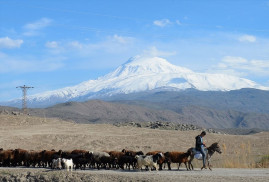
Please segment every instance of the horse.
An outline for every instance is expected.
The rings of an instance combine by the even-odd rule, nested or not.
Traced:
[[[205,149],[206,157],[205,155],[207,163],[210,170],[212,170],[209,161],[210,163],[210,160],[214,153],[217,152],[220,154],[222,153],[222,152],[218,143],[219,142],[217,142],[213,143],[210,147],[206,148]],[[194,148],[189,148],[188,151],[190,154],[190,159],[188,163],[190,165],[188,166],[190,170],[193,170],[193,165],[191,163],[194,158],[196,153],[198,152],[201,153]],[[201,158],[197,159],[200,160],[204,160]],[[202,170],[204,167],[201,168],[201,169]]]

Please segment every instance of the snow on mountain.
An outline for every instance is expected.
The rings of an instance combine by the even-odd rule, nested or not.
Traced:
[[[250,80],[229,75],[219,74],[197,73],[185,68],[173,65],[163,58],[155,57],[149,57],[137,56],[130,59],[125,63],[120,66],[114,71],[96,80],[91,80],[83,82],[75,86],[65,88],[34,95],[28,96],[28,102],[30,107],[44,107],[68,101],[77,100],[82,101],[101,96],[109,96],[121,93],[125,93],[126,94],[136,92],[151,90],[159,88],[167,88],[179,90],[183,90],[188,88],[192,88],[203,91],[224,91],[235,90],[243,88],[253,88],[265,90],[269,90],[269,88],[260,85]],[[18,101],[13,101],[13,103],[18,102]]]

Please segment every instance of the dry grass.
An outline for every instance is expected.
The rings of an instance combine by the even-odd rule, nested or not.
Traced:
[[[269,155],[266,155],[262,156],[262,157],[260,161],[256,163],[256,167],[259,168],[269,168]]]
[[[222,167],[227,168],[251,168],[255,167],[255,161],[257,156],[256,156],[252,154],[252,150],[250,142],[248,141],[249,142],[245,143],[242,142],[238,148],[234,151],[234,155],[230,156],[228,155],[227,154],[227,148],[225,144],[223,144],[223,155],[227,155],[228,156],[226,156],[221,165]]]
[[[245,141],[247,142],[242,142],[237,146],[235,143],[233,147],[228,147],[227,149],[227,145],[224,143],[221,144],[222,152],[221,156],[220,154],[217,159],[213,157],[211,163],[214,167],[221,168],[261,168],[261,167],[265,168],[269,168],[269,155],[263,155],[254,152],[257,151],[257,148],[253,149],[253,144],[249,141]],[[196,161],[194,166],[199,168],[202,164],[202,162],[200,161]],[[231,143],[228,144],[231,145]],[[218,154],[213,154],[216,155]]]

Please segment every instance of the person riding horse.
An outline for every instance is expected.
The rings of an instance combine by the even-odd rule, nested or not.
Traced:
[[[201,152],[203,159],[203,168],[206,168],[206,154],[205,150],[206,146],[204,142],[203,143],[203,138],[206,134],[206,133],[204,130],[201,134],[195,137],[196,141],[196,147],[195,147],[197,151]]]

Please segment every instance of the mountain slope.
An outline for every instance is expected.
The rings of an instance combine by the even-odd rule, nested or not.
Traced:
[[[128,122],[137,122],[160,121],[192,124],[208,128],[241,128],[245,129],[252,128],[269,129],[269,118],[268,105],[265,101],[260,105],[264,107],[263,113],[254,110],[256,106],[254,101],[249,104],[240,98],[234,100],[228,108],[229,102],[234,98],[225,97],[228,101],[228,105],[220,109],[219,107],[214,107],[214,102],[212,107],[204,106],[216,98],[216,103],[221,103],[219,99],[223,97],[210,96],[211,98],[207,96],[202,99],[198,97],[200,94],[204,96],[211,93],[195,91],[197,95],[191,94],[185,100],[180,103],[181,98],[185,98],[181,95],[183,92],[164,92],[156,93],[152,95],[139,93],[143,95],[147,100],[140,97],[140,100],[115,100],[112,102],[108,102],[97,100],[92,100],[85,102],[69,102],[44,109],[30,109],[29,111],[31,115],[36,115],[42,117],[55,117],[67,120],[71,120],[80,123],[105,123]],[[230,108],[250,108],[253,103],[253,111],[245,112],[233,110]],[[0,107],[0,113],[6,110],[10,112],[19,110],[15,108]],[[240,95],[240,91],[236,91],[236,95]],[[202,107],[203,101],[208,99]],[[244,103],[238,107],[237,103]],[[131,96],[127,99],[131,99],[135,96]],[[265,95],[269,93],[264,91],[263,91]],[[198,102],[192,102],[197,99],[198,98]],[[195,96],[191,99],[191,95]],[[266,97],[263,98],[266,102]],[[263,93],[260,90],[259,93]],[[259,111],[262,108],[258,108]]]
[[[203,91],[224,91],[235,90],[243,88],[252,88],[268,90],[269,88],[261,86],[254,82],[246,79],[228,75],[218,74],[196,73],[186,68],[173,65],[164,59],[157,57],[144,57],[138,56],[128,60],[127,62],[120,66],[114,71],[96,80],[91,80],[83,82],[75,86],[56,90],[34,95],[28,97],[28,106],[33,107],[45,107],[69,101],[85,101],[91,99],[103,97],[108,97],[113,95],[133,93],[157,89],[176,90],[183,90],[191,88]],[[8,103],[1,103],[4,105],[15,106],[19,106],[20,100],[15,100]]]
[[[72,120],[78,123],[106,123],[125,122],[136,121],[140,122],[151,121],[157,121],[182,122],[182,117],[178,114],[172,111],[161,111],[137,106],[122,104],[111,103],[98,100],[92,100],[85,102],[68,102],[63,104],[59,104],[45,109],[31,109],[30,112],[33,115],[37,115],[43,117],[56,117],[61,118],[67,120]]]
[[[208,128],[256,128],[269,129],[269,114],[250,113],[246,113],[230,110],[218,110],[197,106],[186,106],[181,108],[180,112],[176,112],[169,110],[161,110],[151,109],[141,106],[137,106],[125,104],[114,103],[97,100],[91,100],[86,102],[69,102],[44,109],[31,109],[29,114],[44,117],[56,117],[77,122],[78,123],[105,123],[128,122],[137,122],[160,121],[192,124]]]
[[[234,90],[225,92],[213,91],[200,91],[193,89],[189,89],[182,91],[166,91],[154,90],[146,92],[142,92],[129,94],[124,94],[113,96],[108,98],[104,98],[104,100],[112,102],[121,103],[132,105],[144,106],[144,107],[156,109],[163,110],[163,109],[170,110],[177,112],[181,112],[181,109],[186,106],[196,106],[209,108],[217,110],[233,110],[246,113],[260,113],[269,114],[269,91],[266,91],[254,89],[246,89]]]

